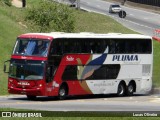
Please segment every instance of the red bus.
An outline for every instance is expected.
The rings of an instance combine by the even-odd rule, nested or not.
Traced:
[[[152,81],[152,64],[153,60],[152,47],[152,41],[150,37],[142,35],[132,34],[105,34],[83,33],[58,33],[29,33],[18,36],[10,60],[9,71],[6,70],[6,64],[8,61],[5,62],[4,67],[4,72],[9,73],[8,82],[8,92],[12,94],[22,94],[26,95],[30,99],[34,99],[38,96],[59,96],[60,99],[64,99],[67,95],[77,95],[100,94],[105,94],[116,93],[118,96],[131,95],[134,93],[145,93],[151,91]]]

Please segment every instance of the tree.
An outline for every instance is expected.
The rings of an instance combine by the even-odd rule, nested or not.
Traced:
[[[1,2],[7,5],[8,6],[12,6],[11,0],[0,0],[0,2]]]
[[[72,32],[74,31],[74,20],[75,22],[73,15],[72,16],[72,11],[68,6],[60,4],[55,2],[49,1],[44,1],[42,0],[39,5],[40,6],[35,6],[31,8],[28,10],[28,14],[26,15],[26,19],[28,20],[32,20],[34,23],[40,27],[40,32],[55,31]]]

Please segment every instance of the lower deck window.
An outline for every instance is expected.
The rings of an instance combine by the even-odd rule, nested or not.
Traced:
[[[64,72],[62,76],[62,79],[65,80],[95,80],[112,79],[116,79],[120,70],[120,65],[118,64],[114,65],[101,65],[85,66],[80,66],[70,65],[66,67]]]

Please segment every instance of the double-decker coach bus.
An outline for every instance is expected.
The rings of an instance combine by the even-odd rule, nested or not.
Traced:
[[[152,41],[151,37],[146,36],[137,34],[128,34],[112,33],[106,34],[84,33],[30,33],[26,34],[23,34],[18,37],[14,47],[13,52],[9,61],[10,62],[9,71],[6,70],[6,61],[4,65],[4,71],[9,73],[8,82],[8,92],[14,94],[22,94],[27,95],[28,99],[33,99],[39,96],[59,96],[60,99],[64,99],[67,95],[77,95],[100,94],[116,94],[119,96],[129,95],[130,97],[133,93],[140,94],[146,94],[151,90],[152,86],[152,74],[153,58]]]

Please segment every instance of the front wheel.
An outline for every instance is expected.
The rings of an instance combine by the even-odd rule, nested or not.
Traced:
[[[122,83],[121,83],[118,85],[117,96],[121,97],[125,95],[125,90],[126,92],[125,85]]]
[[[64,100],[66,97],[68,93],[67,92],[67,87],[63,86],[61,88],[60,86],[59,93],[59,98],[60,100]]]

